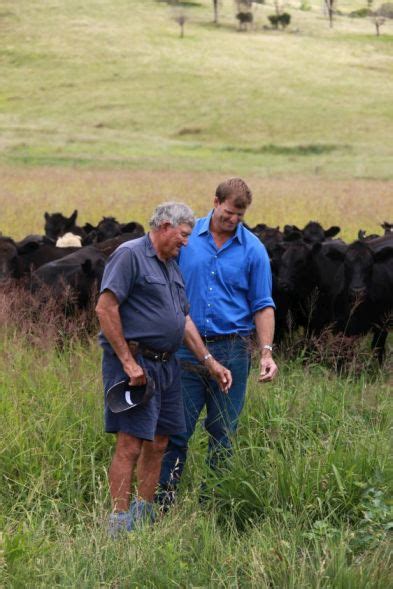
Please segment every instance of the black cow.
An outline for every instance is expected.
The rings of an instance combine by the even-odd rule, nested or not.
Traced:
[[[339,226],[331,226],[330,228],[325,230],[320,223],[313,221],[309,221],[302,230],[295,225],[284,225],[284,240],[289,241],[294,238],[302,238],[307,243],[313,243],[322,242],[337,235],[341,230]]]
[[[0,282],[9,279],[18,279],[28,274],[42,265],[53,260],[61,258],[80,248],[58,248],[54,245],[45,241],[45,239],[39,236],[28,236],[19,242],[15,242],[12,238],[0,236]]]
[[[66,311],[72,312],[76,309],[86,309],[91,301],[93,289],[99,286],[102,279],[106,258],[104,254],[100,252],[93,246],[86,246],[63,258],[46,264],[37,269],[32,276],[32,292],[36,293],[40,291],[45,295],[49,291],[50,295],[63,302]]]
[[[370,241],[356,241],[342,250],[338,250],[333,247],[329,253],[329,257],[342,263],[343,271],[334,288],[334,312],[337,331],[342,332],[349,336],[362,335],[373,332],[372,349],[376,351],[380,364],[383,360],[387,335],[393,324],[393,235],[387,235]]]
[[[385,235],[393,232],[393,223],[391,223],[384,221],[381,225],[382,228],[384,229]]]
[[[115,237],[121,235],[122,231],[120,223],[113,217],[103,217],[96,227],[88,223],[85,224],[84,229],[87,233],[87,235],[83,241],[83,245],[87,245],[101,242]]]
[[[76,221],[78,212],[76,209],[69,218],[65,217],[62,213],[55,213],[49,214],[48,212],[44,212],[45,224],[44,228],[46,237],[53,243],[56,243],[58,238],[69,232],[79,235],[83,238],[87,236],[84,229],[76,225]]]
[[[366,230],[359,229],[358,234],[358,240],[367,241],[368,241],[381,237],[381,236],[377,234],[373,234],[367,235],[366,232],[367,234]]]
[[[301,239],[294,240],[287,244],[281,259],[278,275],[277,285],[281,303],[286,302],[285,308],[280,310],[292,323],[292,328],[303,326],[308,334],[319,334],[332,320],[331,301],[332,297],[331,289],[340,266],[340,261],[330,259],[327,255],[333,242],[327,242],[311,244]],[[340,239],[333,243],[336,249],[346,247]]]
[[[126,233],[134,235],[130,239],[143,236],[145,234],[143,226],[137,222],[133,222],[121,224],[113,217],[103,217],[96,227],[89,224],[85,224],[84,228],[88,233],[87,237],[83,240],[83,245],[98,243],[111,239]]]

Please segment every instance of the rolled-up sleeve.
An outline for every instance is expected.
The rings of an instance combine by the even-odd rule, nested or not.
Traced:
[[[260,247],[253,249],[250,259],[249,274],[249,285],[248,298],[250,307],[252,314],[264,308],[269,307],[276,308],[272,296],[272,279],[270,263],[266,249],[262,244],[258,244]]]

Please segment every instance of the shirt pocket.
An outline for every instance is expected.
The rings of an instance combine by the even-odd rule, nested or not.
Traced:
[[[164,278],[159,276],[153,275],[146,275],[144,276],[145,282],[149,283],[147,284],[157,285],[161,285],[165,286],[167,284]]]
[[[222,275],[224,284],[226,284],[231,287],[234,287],[242,289],[247,289],[248,285],[247,282],[247,278],[245,273],[245,269],[243,267],[233,266],[227,266],[222,269]]]
[[[170,296],[167,288],[169,284],[166,282],[164,277],[155,275],[145,275],[143,278],[141,296],[146,299],[147,304],[153,304],[168,305],[168,299]]]

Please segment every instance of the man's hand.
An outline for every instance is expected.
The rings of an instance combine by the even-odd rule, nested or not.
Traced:
[[[272,381],[275,377],[278,371],[277,365],[270,354],[262,354],[260,361],[260,374],[258,380],[260,382],[268,382]]]
[[[129,360],[123,363],[123,368],[129,378],[129,384],[132,386],[140,386],[146,384],[146,379],[145,374],[141,366],[134,360]]]
[[[232,384],[232,375],[229,369],[228,369],[222,365],[211,356],[205,363],[206,368],[208,369],[210,374],[217,382],[221,391],[226,394],[227,394]]]

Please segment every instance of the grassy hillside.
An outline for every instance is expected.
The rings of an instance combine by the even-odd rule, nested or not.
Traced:
[[[124,167],[128,169],[216,171],[241,174],[314,173],[335,177],[365,177],[385,179],[392,178],[393,92],[393,22],[385,24],[378,39],[368,19],[353,19],[339,15],[332,31],[315,0],[310,11],[299,10],[299,1],[287,7],[292,16],[291,26],[286,32],[265,30],[268,15],[274,12],[272,4],[257,6],[253,31],[246,33],[237,32],[232,0],[222,1],[220,28],[212,25],[211,1],[184,2],[187,18],[185,39],[179,39],[179,28],[173,19],[174,11],[166,2],[151,0],[123,0],[51,1],[42,2],[2,0],[0,16],[1,49],[0,128],[0,162],[14,163]],[[339,6],[345,14],[364,5],[351,2]]]

